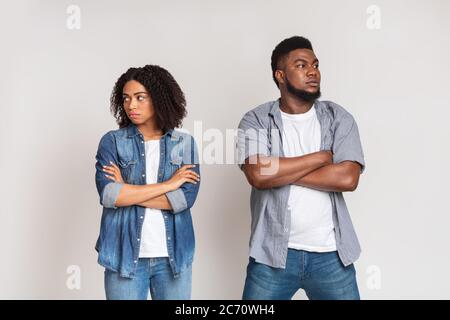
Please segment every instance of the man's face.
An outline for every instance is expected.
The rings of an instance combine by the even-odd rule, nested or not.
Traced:
[[[320,95],[320,87],[321,75],[319,69],[319,62],[313,51],[308,49],[297,49],[290,52],[279,64],[279,68],[276,72],[276,76],[281,88],[284,85],[289,92],[305,100],[316,100]]]

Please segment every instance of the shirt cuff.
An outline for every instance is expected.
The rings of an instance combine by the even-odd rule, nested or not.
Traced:
[[[187,203],[186,198],[182,189],[181,190],[180,188],[173,191],[166,193],[166,195],[172,207],[173,212],[176,213],[180,212],[186,209],[187,207]]]
[[[116,209],[115,203],[117,199],[121,189],[123,185],[122,183],[112,182],[111,182],[104,187],[103,194],[103,199],[102,203],[104,207]]]

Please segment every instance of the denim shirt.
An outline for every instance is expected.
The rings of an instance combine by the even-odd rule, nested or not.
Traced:
[[[116,207],[115,203],[123,184],[107,179],[102,169],[102,165],[109,165],[110,161],[119,166],[124,182],[128,184],[139,185],[146,185],[146,180],[145,176],[146,170],[145,145],[143,136],[133,123],[125,128],[107,132],[100,140],[96,157],[96,185],[103,211],[101,220],[100,233],[95,248],[98,253],[98,263],[108,269],[120,273],[121,277],[134,278],[139,257],[140,241],[145,212],[145,207],[134,205],[123,207]],[[194,231],[190,209],[195,202],[199,188],[200,182],[196,184],[184,183],[179,189],[165,193],[173,210],[161,210],[164,218],[168,254],[170,264],[174,277],[178,277],[183,270],[190,266],[193,260],[195,245]],[[200,174],[197,151],[194,139],[190,135],[174,130],[168,130],[160,139],[160,160],[157,183],[161,183],[171,178],[175,171],[185,164],[197,164],[192,170]]]
[[[290,212],[288,208],[288,200],[290,192],[290,185],[266,189],[259,189],[252,187],[250,202],[251,216],[250,255],[258,262],[277,268],[285,268],[288,249],[288,244],[290,232]],[[238,162],[241,169],[244,162],[249,156],[259,154],[268,156],[283,157],[282,120],[278,99],[264,104],[246,113],[239,124],[237,145],[238,157]],[[316,101],[314,106],[321,128],[321,145],[320,150],[331,150],[333,154],[333,162],[354,161],[361,165],[361,172],[365,171],[365,162],[357,125],[352,115],[342,107],[332,102],[326,101]],[[342,192],[329,192],[332,205],[332,214],[335,231],[337,251],[343,264],[347,266],[356,261],[360,254],[361,250]]]

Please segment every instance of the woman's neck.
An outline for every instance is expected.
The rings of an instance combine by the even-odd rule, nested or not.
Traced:
[[[142,124],[137,126],[138,129],[144,137],[144,141],[158,139],[163,135],[163,130],[159,128],[156,124]]]

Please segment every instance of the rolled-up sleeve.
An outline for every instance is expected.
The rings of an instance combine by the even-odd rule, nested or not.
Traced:
[[[166,193],[166,195],[174,213],[180,212],[188,208],[186,197],[182,189],[180,188],[173,191]]]
[[[353,161],[359,163],[361,167],[361,174],[365,169],[365,162],[364,155],[357,124],[353,117],[349,114],[346,114],[342,119],[338,127],[336,128],[334,136],[334,140],[332,149],[333,153],[333,163],[340,163],[344,161]]]
[[[258,121],[255,114],[252,112],[247,112],[244,116],[240,122],[238,128],[236,147],[237,151],[237,159],[239,167],[242,169],[246,159],[254,155],[262,155],[269,156],[269,144],[268,140],[267,131]]]
[[[98,148],[96,156],[96,162],[95,166],[96,170],[96,175],[95,177],[97,190],[99,195],[101,205],[107,208],[112,208],[116,209],[115,203],[122,187],[124,184],[115,182],[107,178],[103,170],[103,166],[110,165],[110,162],[117,164],[118,160],[114,137],[109,131],[108,133],[101,138]]]
[[[187,209],[191,209],[196,200],[199,191],[200,185],[200,180],[196,184],[192,183],[186,182],[179,188],[173,191],[166,193],[168,200],[172,207],[172,213],[179,213]],[[200,176],[200,169],[197,146],[193,137],[190,137],[185,140],[185,144],[189,144],[184,147],[185,152],[183,155],[183,160],[182,165],[190,164],[194,164],[196,166],[190,169],[195,172]]]

